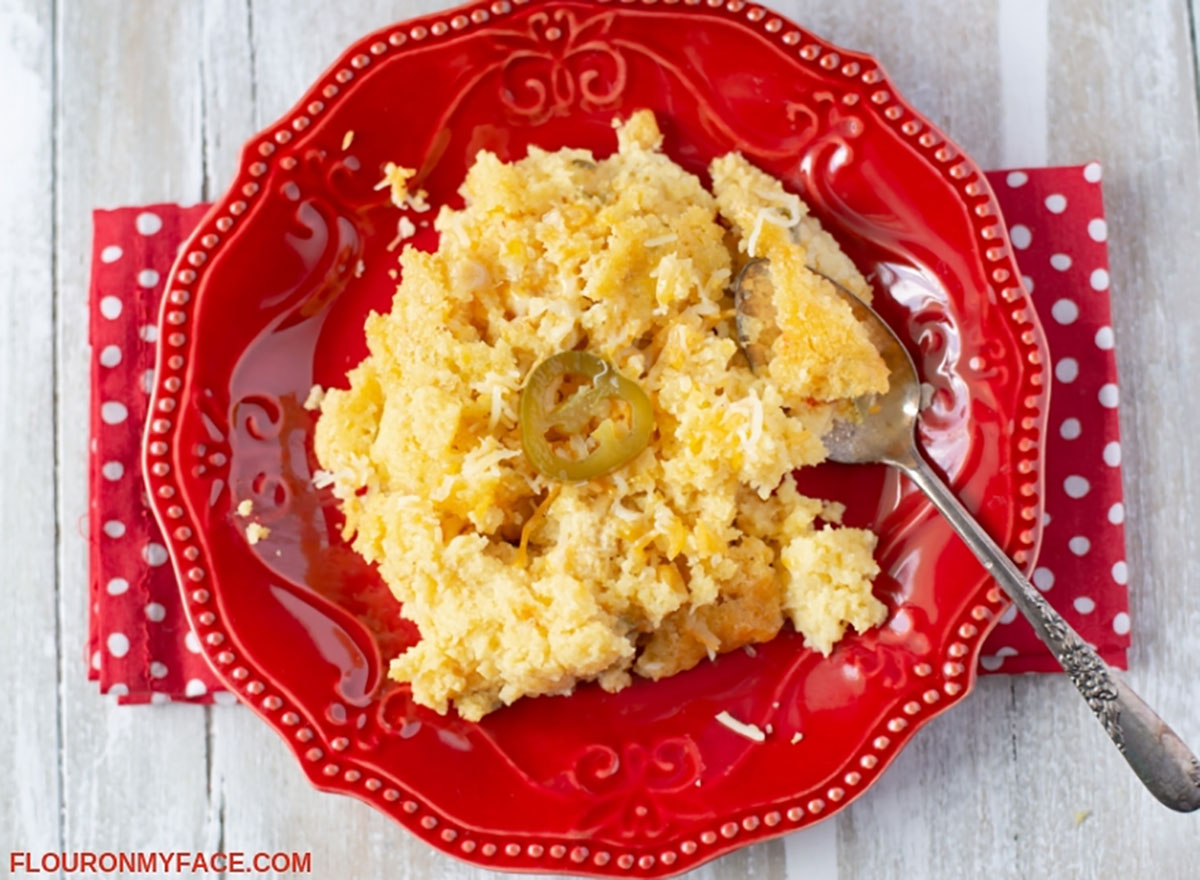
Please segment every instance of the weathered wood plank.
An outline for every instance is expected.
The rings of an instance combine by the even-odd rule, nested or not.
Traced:
[[[1200,511],[1200,450],[1194,440],[1200,427],[1190,376],[1200,362],[1196,338],[1200,308],[1193,291],[1200,269],[1200,193],[1194,180],[1200,157],[1194,60],[1187,5],[1163,0],[1131,6],[1110,0],[1055,3],[1050,25],[1050,159],[1066,162],[1098,157],[1103,163],[1109,229],[1114,326],[1122,381],[1122,440],[1134,644],[1129,679],[1194,748],[1200,748],[1200,706],[1197,702],[1195,650],[1200,608],[1196,560],[1200,558],[1200,542],[1193,524]],[[1079,876],[1194,877],[1200,856],[1198,817],[1172,814],[1146,793],[1062,680],[1019,681],[1016,710],[1028,722],[1016,729],[1017,791],[1028,793],[1017,831],[1023,844],[1017,864],[1021,876],[1036,876],[1044,866],[1077,865]],[[1094,815],[1075,831],[1071,823],[1076,810],[1092,810]]]
[[[119,708],[85,680],[82,651],[86,636],[87,563],[84,521],[87,505],[88,346],[86,297],[91,250],[91,208],[161,200],[197,201],[202,195],[199,69],[200,8],[193,4],[160,4],[149,0],[76,3],[58,0],[57,16],[60,53],[57,104],[57,200],[56,229],[57,376],[60,600],[65,836],[66,850],[143,849],[193,849],[208,845],[204,711],[191,707]]]
[[[0,504],[0,556],[10,563],[5,588],[5,636],[0,639],[0,663],[4,682],[0,696],[0,772],[7,781],[5,796],[0,798],[0,850],[54,850],[59,842],[60,776],[58,763],[57,648],[54,535],[53,300],[50,294],[53,277],[53,6],[49,0],[18,0],[0,3],[0,114],[12,128],[0,142],[0,270],[0,460],[5,466],[4,504]]]

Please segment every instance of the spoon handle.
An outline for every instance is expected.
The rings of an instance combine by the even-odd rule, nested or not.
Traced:
[[[1043,642],[1048,646],[1128,763],[1153,795],[1170,808],[1184,813],[1200,809],[1200,763],[1174,731],[1128,686],[1044,599],[914,448],[907,456],[893,461],[933,502],[1033,627]]]

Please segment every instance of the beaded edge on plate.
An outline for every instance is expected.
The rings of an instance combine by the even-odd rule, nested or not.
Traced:
[[[891,759],[921,713],[941,711],[961,698],[969,680],[966,661],[1005,602],[1001,591],[993,585],[959,625],[940,670],[921,662],[911,670],[930,685],[905,703],[869,737],[869,748],[848,765],[858,768],[795,798],[791,806],[751,811],[656,852],[616,852],[620,847],[593,848],[580,844],[518,842],[452,827],[431,805],[423,810],[398,781],[358,766],[352,756],[342,765],[326,758],[326,749],[312,744],[321,725],[305,719],[279,695],[266,692],[267,686],[228,648],[207,587],[186,589],[187,607],[209,659],[262,715],[279,717],[276,729],[295,740],[292,746],[315,785],[332,790],[361,788],[385,810],[431,844],[470,857],[477,853],[503,867],[503,857],[570,862],[578,866],[649,871],[658,864],[676,871],[709,856],[700,850],[740,836],[749,841],[809,824],[853,790],[863,790]],[[531,0],[494,0],[432,20],[426,19],[368,36],[345,53],[336,69],[309,91],[305,107],[250,141],[234,185],[206,233],[198,229],[175,265],[163,306],[157,360],[160,371],[147,428],[145,451],[150,496],[183,583],[202,584],[207,578],[194,537],[167,459],[176,425],[169,416],[177,408],[189,336],[184,332],[193,289],[210,255],[259,194],[270,156],[308,127],[361,71],[396,49],[484,25],[529,4]],[[1034,369],[1025,380],[1032,390],[1021,398],[1017,425],[1022,507],[1018,514],[1024,522],[1013,557],[1019,565],[1028,562],[1036,545],[1039,509],[1037,452],[1044,427],[1043,390],[1045,368],[1028,294],[1020,284],[997,205],[979,169],[896,94],[878,64],[868,56],[836,49],[760,6],[737,0],[595,0],[595,4],[628,7],[705,7],[743,21],[794,53],[793,58],[862,84],[841,98],[847,106],[861,102],[914,144],[960,192],[971,211],[990,271],[989,293],[1012,307],[1001,312],[1015,325],[1026,363]],[[331,752],[342,753],[352,744],[345,736],[324,737],[320,740]],[[283,170],[294,168],[297,160],[289,156],[279,160]]]

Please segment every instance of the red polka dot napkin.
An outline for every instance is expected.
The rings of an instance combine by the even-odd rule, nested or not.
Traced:
[[[202,218],[208,206],[163,205],[93,212],[94,240],[90,295],[90,342],[92,350],[92,388],[89,521],[90,537],[90,606],[88,643],[89,677],[98,680],[101,692],[115,694],[122,703],[235,700],[221,688],[200,652],[200,643],[188,627],[175,577],[159,530],[147,503],[140,465],[140,448],[153,378],[158,315],[164,284],[179,247]]]
[[[990,172],[988,176],[1003,210],[1017,258],[1049,342],[1053,374],[1046,459],[1045,533],[1033,581],[1049,601],[1110,664],[1125,669],[1130,630],[1118,412],[1118,389],[1110,306],[1106,225],[1098,162],[1087,166]],[[985,644],[980,666],[983,672],[1055,672],[1061,669],[1014,607],[1007,612]]]
[[[208,668],[195,635],[189,630],[162,537],[146,503],[140,469],[140,448],[153,374],[157,316],[165,279],[178,249],[208,208],[165,204],[95,212],[91,289],[92,401],[90,463],[90,609],[87,653],[89,677],[124,703],[234,701]],[[1098,163],[1086,166],[994,172],[989,175],[1010,226],[1013,244],[1049,340],[1054,374],[1048,444],[1045,541],[1033,580],[1049,600],[1110,663],[1125,668],[1129,632],[1117,407],[1118,397],[1109,301],[1105,223]],[[984,672],[1052,672],[1060,668],[1023,620],[1010,610],[986,644],[980,666]]]

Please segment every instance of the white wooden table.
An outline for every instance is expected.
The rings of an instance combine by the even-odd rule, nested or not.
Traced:
[[[0,590],[0,875],[8,871],[10,850],[311,850],[314,877],[476,878],[484,873],[432,853],[365,805],[313,792],[275,735],[242,707],[118,707],[85,680],[87,337],[85,299],[93,206],[211,199],[223,191],[243,140],[282,113],[350,40],[386,23],[447,5],[441,0],[175,0],[0,0],[0,556],[7,572]],[[774,7],[831,40],[878,55],[908,97],[987,166],[1104,161],[1118,352],[1124,387],[1122,412],[1134,629],[1130,680],[1194,746],[1200,747],[1200,410],[1194,394],[1200,361],[1200,154],[1193,10],[1182,0],[893,0],[775,0]],[[875,788],[832,822],[728,857],[694,873],[701,878],[1059,877],[1182,878],[1200,877],[1200,816],[1171,815],[1142,790],[1062,677],[992,677],[960,707],[926,728]]]

